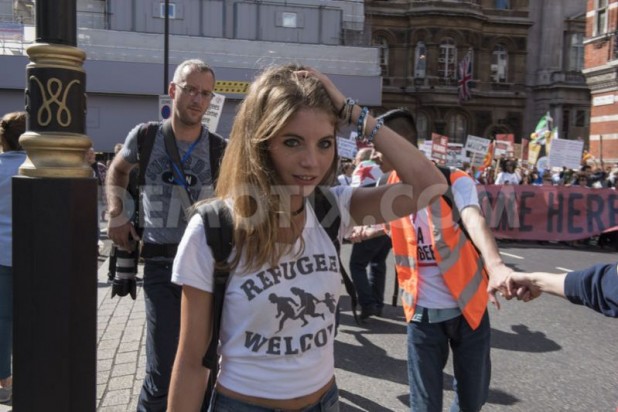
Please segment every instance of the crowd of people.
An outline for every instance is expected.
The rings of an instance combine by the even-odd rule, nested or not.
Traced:
[[[360,297],[362,320],[382,314],[386,254],[393,248],[407,326],[408,366],[411,410],[442,410],[443,367],[451,347],[455,361],[453,410],[480,410],[488,396],[491,371],[488,301],[499,306],[496,294],[529,302],[545,290],[614,317],[618,316],[616,264],[554,278],[544,273],[516,273],[503,263],[494,238],[480,210],[473,172],[438,168],[418,150],[413,116],[400,108],[375,117],[351,98],[346,98],[328,76],[308,67],[288,65],[269,67],[255,79],[239,109],[228,142],[201,124],[202,115],[208,109],[215,85],[215,71],[199,59],[180,63],[167,90],[172,100],[172,118],[162,123],[141,124],[132,129],[106,172],[92,159],[92,151],[84,158],[101,184],[104,179],[109,237],[119,248],[130,250],[142,244],[147,327],[145,376],[137,411],[260,411],[293,410],[333,412],[340,410],[335,376],[334,347],[341,282],[338,244],[346,239],[354,243],[351,266]],[[10,310],[5,307],[11,297],[12,265],[3,243],[11,243],[10,179],[26,156],[16,139],[25,129],[6,116],[1,123],[0,184],[0,259],[0,401],[11,398]],[[213,194],[231,217],[233,252],[225,262],[216,262],[203,218],[192,212],[206,201]],[[213,397],[205,396],[209,371],[202,363],[213,332],[215,282],[221,270],[230,273],[225,289],[219,341],[220,369]],[[337,129],[342,125],[356,126],[359,141],[369,147],[359,151],[354,166],[339,163],[336,146]],[[138,167],[143,228],[137,226],[123,201],[131,177]],[[338,217],[334,239],[318,216],[315,198],[321,189]],[[495,180],[503,184],[517,184],[524,172],[507,159]],[[143,137],[151,136],[147,154]],[[306,344],[307,337],[313,337],[315,345]]]
[[[469,174],[474,177],[477,183],[489,185],[493,184],[538,185],[569,186],[576,186],[594,188],[615,188],[618,184],[618,163],[612,164],[603,164],[595,159],[583,160],[580,169],[560,168],[551,168],[543,169],[536,166],[526,167],[520,159],[502,157],[495,161],[492,166],[480,170],[465,163],[463,169]]]

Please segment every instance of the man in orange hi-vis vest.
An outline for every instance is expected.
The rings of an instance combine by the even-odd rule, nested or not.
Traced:
[[[443,387],[443,369],[447,362],[450,346],[453,353],[455,399],[450,411],[479,411],[487,399],[490,381],[490,324],[487,309],[488,299],[500,307],[494,293],[500,291],[506,294],[506,281],[512,271],[502,261],[494,238],[480,211],[475,183],[464,171],[444,168],[443,173],[448,176],[452,197],[442,197],[417,213],[390,223],[390,229],[399,285],[402,291],[402,301],[408,325],[408,372],[410,388],[410,405],[412,411],[442,411]],[[395,109],[381,116],[387,126],[417,145],[414,121],[408,110]],[[389,177],[389,184],[400,180],[393,172]],[[521,293],[531,294],[526,290]]]

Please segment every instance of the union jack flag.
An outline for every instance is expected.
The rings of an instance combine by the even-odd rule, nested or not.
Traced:
[[[472,79],[472,60],[471,55],[468,51],[464,57],[458,64],[458,93],[459,101],[462,102],[470,100],[472,96],[470,90]]]

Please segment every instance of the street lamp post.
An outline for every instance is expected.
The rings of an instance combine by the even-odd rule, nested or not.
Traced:
[[[36,5],[36,42],[26,50],[31,61],[26,68],[26,100],[27,126],[20,140],[28,155],[28,160],[20,169],[20,176],[13,178],[14,348],[14,375],[13,406],[15,411],[94,411],[96,407],[96,377],[97,209],[97,186],[90,167],[84,163],[84,153],[91,143],[85,134],[86,78],[82,65],[86,54],[76,47],[76,0],[37,0]]]
[[[169,84],[168,79],[169,54],[169,0],[165,0],[165,6],[164,29],[164,61],[163,68],[164,72],[163,81],[163,94],[166,95],[168,91],[167,89]]]

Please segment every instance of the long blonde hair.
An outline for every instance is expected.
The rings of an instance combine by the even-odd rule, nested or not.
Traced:
[[[229,267],[236,268],[243,253],[246,259],[246,268],[255,270],[267,263],[275,266],[282,256],[292,250],[293,245],[277,247],[278,224],[281,216],[290,216],[289,203],[281,201],[283,193],[278,186],[281,182],[273,166],[268,148],[269,141],[279,133],[299,110],[308,108],[322,111],[328,114],[335,133],[337,129],[337,111],[322,84],[314,77],[299,78],[294,72],[305,68],[294,65],[286,65],[269,68],[262,72],[250,86],[247,96],[240,106],[233,125],[228,145],[223,158],[215,193],[218,198],[233,200],[234,240],[237,253],[232,259]],[[330,185],[334,179],[337,166],[336,149],[330,170],[321,184]]]

